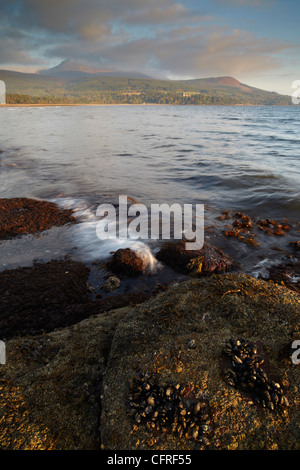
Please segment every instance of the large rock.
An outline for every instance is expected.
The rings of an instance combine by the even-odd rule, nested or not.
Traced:
[[[102,404],[101,431],[103,445],[108,449],[122,449],[187,450],[204,448],[215,449],[300,449],[299,431],[300,415],[300,367],[291,362],[292,341],[300,338],[300,296],[285,288],[240,274],[229,274],[225,276],[215,275],[189,281],[176,286],[128,312],[119,323],[114,337],[104,380],[104,396]],[[237,339],[242,337],[253,344],[264,361],[261,367],[264,375],[266,372],[271,391],[279,385],[285,405],[279,405],[273,410],[253,401],[250,387],[229,385],[227,369],[231,369],[231,361],[223,353],[227,343],[232,338]],[[160,430],[157,430],[154,415],[154,429],[150,419],[157,408],[150,410],[146,407],[157,401],[157,390],[163,390],[165,394],[169,384],[174,387],[178,384],[184,392],[181,398],[186,409],[199,401],[209,409],[211,430],[204,436],[206,445],[192,438],[178,437],[181,432],[165,425],[161,408],[158,415]],[[150,395],[141,406],[139,387],[129,388],[142,378],[137,374],[144,374],[143,390],[149,390]],[[165,399],[166,412],[173,413],[176,403]],[[145,415],[140,408],[129,407],[129,403],[144,407]]]
[[[211,275],[181,283],[137,306],[123,308],[89,318],[73,326],[34,337],[14,338],[6,343],[7,364],[0,366],[0,392],[1,396],[0,449],[97,449],[104,448],[112,450],[133,449],[191,450],[202,447],[212,449],[299,449],[300,400],[300,367],[291,361],[292,341],[300,338],[300,295],[283,287],[241,274]],[[138,423],[129,411],[130,385],[138,373],[144,373],[147,381],[153,380],[156,386],[166,391],[168,384],[181,385],[183,404],[200,401],[203,410],[206,405],[210,421],[205,443],[173,433],[171,429],[153,430],[144,418]],[[241,337],[254,344],[265,362],[261,365],[269,380],[279,385],[290,406],[279,405],[273,410],[263,407],[262,403],[254,403],[249,388],[231,386],[226,372],[232,365],[223,352],[228,339]]]
[[[237,266],[233,259],[218,248],[209,243],[205,242],[202,248],[198,250],[186,250],[186,241],[182,241],[178,242],[170,242],[165,244],[160,250],[156,256],[158,260],[163,262],[174,269],[181,272],[198,276],[202,275],[206,275],[214,273],[220,273],[231,270]]]

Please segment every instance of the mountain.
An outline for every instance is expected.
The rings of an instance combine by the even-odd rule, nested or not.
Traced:
[[[139,78],[146,78],[150,79],[151,77],[139,72],[131,71],[104,70],[94,66],[80,62],[73,61],[69,60],[65,60],[56,66],[45,70],[41,70],[37,72],[39,75],[75,79],[80,78],[84,78],[96,76],[103,77],[107,76],[114,77]]]
[[[82,104],[103,104],[117,103],[140,104],[144,103],[173,104],[260,105],[291,105],[291,96],[286,96],[252,87],[229,76],[204,78],[189,80],[161,80],[153,78],[122,76],[125,72],[107,71],[84,68],[69,62],[65,62],[56,67],[36,74],[23,73],[4,70],[0,70],[0,79],[6,83],[7,97],[7,103],[36,103],[71,104],[75,103]]]
[[[226,87],[237,88],[243,91],[250,91],[251,89],[252,88],[247,85],[243,84],[236,79],[232,77],[228,76],[223,76],[225,77],[213,77],[202,79],[191,80],[194,84],[199,81],[199,85],[216,88],[214,87]]]

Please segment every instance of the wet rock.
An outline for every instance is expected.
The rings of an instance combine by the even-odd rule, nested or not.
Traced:
[[[10,199],[0,199],[0,239],[8,239],[12,237],[40,232],[49,229],[53,226],[60,226],[69,223],[75,223],[76,221],[72,214],[72,210],[63,210],[58,208],[57,205],[51,202],[39,200],[23,198],[14,198]]]
[[[300,241],[293,241],[295,242],[290,242],[291,246],[293,247],[295,251],[300,251]]]
[[[167,243],[160,250],[156,256],[158,260],[163,262],[174,269],[183,273],[198,276],[229,271],[237,267],[237,265],[231,257],[227,255],[221,250],[209,243],[205,242],[204,246],[199,250],[186,250],[184,241]]]
[[[272,281],[285,286],[299,293],[300,293],[300,263],[300,261],[277,265],[274,265],[270,267],[268,275],[268,279],[272,280]]]
[[[116,276],[110,276],[105,282],[103,286],[103,289],[108,292],[113,291],[119,288],[121,284],[121,283],[120,279]]]
[[[133,251],[129,248],[124,249],[120,249],[115,252],[112,256],[111,261],[107,265],[108,269],[117,274],[122,276],[123,275],[131,277],[137,275],[142,274],[145,268],[145,264],[144,260],[140,257]]]

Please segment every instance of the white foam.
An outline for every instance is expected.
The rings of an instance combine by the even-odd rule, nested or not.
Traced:
[[[61,198],[59,197],[51,200],[63,209],[72,209],[74,217],[78,219],[79,223],[73,225],[70,229],[73,243],[78,250],[77,256],[83,261],[91,262],[96,261],[101,261],[107,259],[111,253],[116,251],[121,248],[130,248],[144,261],[145,271],[152,273],[160,269],[161,265],[152,253],[148,245],[142,241],[130,239],[121,239],[117,238],[104,240],[99,239],[96,231],[99,220],[96,216],[96,211],[89,207],[85,200],[72,198]]]
[[[260,276],[264,277],[268,277],[270,267],[279,262],[273,261],[273,262],[267,258],[265,258],[257,263],[253,268],[253,270],[251,270],[251,275],[256,278],[257,278]]]
[[[293,275],[288,275],[288,278],[289,276],[291,282],[297,284],[299,282],[300,278],[299,276]]]
[[[144,243],[140,242],[135,242],[129,246],[139,257],[143,260],[145,268],[146,271],[150,271],[151,273],[155,272],[161,268],[162,266],[155,257],[152,253],[148,245]]]

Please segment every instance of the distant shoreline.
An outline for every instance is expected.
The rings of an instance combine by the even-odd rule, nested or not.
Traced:
[[[49,103],[42,104],[44,103],[37,103],[31,104],[27,103],[21,104],[23,103],[20,103],[16,104],[4,104],[0,105],[0,110],[1,108],[14,107],[54,107],[83,106],[133,106],[133,105],[132,104],[122,103],[118,104],[118,103],[105,104],[105,103],[61,103],[57,104]],[[134,106],[140,106],[148,105],[150,104],[147,103],[143,104],[135,104]],[[158,105],[154,103],[153,105]]]
[[[190,106],[201,106],[205,107],[210,106],[234,106],[257,107],[265,106],[272,107],[286,107],[291,105],[279,105],[274,104],[270,105],[258,104],[178,104],[156,103],[61,103],[57,104],[49,103],[36,103],[32,104],[26,103],[20,103],[16,104],[0,104],[0,108],[21,107],[55,107],[88,106],[183,106],[181,107]]]

